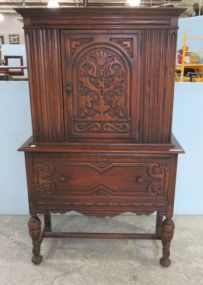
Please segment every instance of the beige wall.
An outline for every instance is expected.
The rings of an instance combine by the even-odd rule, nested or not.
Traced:
[[[199,3],[201,7],[202,4],[203,6],[203,0],[199,1],[201,0],[182,0],[180,3],[180,5],[192,6],[194,3]]]
[[[4,15],[4,21],[0,22],[0,35],[3,35],[4,37],[5,44],[9,44],[9,35],[12,34],[16,34],[20,36],[20,44],[23,44],[24,42],[24,38],[23,23],[19,20],[21,16],[15,13],[9,13],[5,14]]]

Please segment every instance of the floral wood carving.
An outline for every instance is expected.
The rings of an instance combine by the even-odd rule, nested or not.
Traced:
[[[73,55],[77,49],[84,45],[85,44],[86,44],[92,41],[94,39],[90,38],[74,38],[70,39],[70,45],[71,55]]]
[[[77,113],[76,117],[77,119],[74,123],[74,133],[115,133],[128,134],[130,130],[129,105],[129,88],[130,84],[129,79],[129,67],[123,56],[114,48],[102,45],[104,46],[100,47],[88,48],[78,61],[76,71],[75,82],[77,90],[77,99],[76,106]]]
[[[130,56],[131,57],[133,57],[133,38],[110,38],[111,41],[121,46]]]

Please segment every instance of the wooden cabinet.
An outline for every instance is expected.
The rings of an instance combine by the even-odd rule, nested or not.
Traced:
[[[177,20],[183,9],[165,8],[103,8],[35,9],[17,9],[23,17],[28,58],[30,93],[32,114],[33,136],[19,149],[25,152],[30,214],[29,229],[33,244],[33,263],[37,264],[41,263],[40,246],[43,237],[136,238],[162,239],[163,255],[160,262],[164,266],[170,266],[169,250],[174,228],[172,218],[173,212],[177,158],[182,149],[171,133],[177,27]],[[93,215],[101,217],[117,215],[129,211],[138,214],[158,213],[155,234],[81,233],[54,232],[51,228],[51,213],[63,213],[74,210],[86,215]],[[41,223],[36,214],[43,213],[45,217],[44,230],[41,230]]]

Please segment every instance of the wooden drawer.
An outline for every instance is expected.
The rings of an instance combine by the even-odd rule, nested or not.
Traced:
[[[52,197],[63,196],[63,198],[67,198],[87,200],[95,198],[99,198],[100,201],[107,198],[114,199],[130,199],[134,197],[155,197],[163,200],[166,196],[168,181],[168,174],[170,161],[166,159],[134,158],[136,159],[110,158],[106,159],[98,158],[92,159],[85,157],[51,156],[44,156],[40,155],[33,158],[34,172],[34,177],[35,193],[37,197]]]
[[[123,196],[144,196],[148,195],[153,196],[165,196],[166,174],[166,169],[158,163],[136,163],[114,162],[107,164],[104,162],[76,162],[72,161],[68,162],[46,160],[48,161],[37,161],[35,167],[35,184],[38,195],[66,195],[70,196],[75,195],[84,196],[116,196],[114,197]]]

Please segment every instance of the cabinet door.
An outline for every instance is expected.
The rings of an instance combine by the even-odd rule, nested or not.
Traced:
[[[139,141],[139,114],[140,90],[139,85],[140,81],[139,77],[140,73],[139,60],[140,56],[139,41],[139,32],[130,34],[124,31],[121,33],[116,32],[94,31],[90,33],[79,31],[67,31],[63,30],[61,34],[61,45],[63,73],[64,105],[65,135],[66,139],[77,138],[101,138],[105,139],[116,138],[132,138],[136,141]]]

